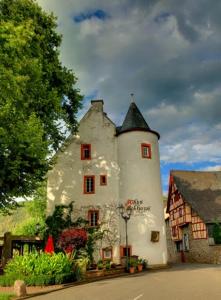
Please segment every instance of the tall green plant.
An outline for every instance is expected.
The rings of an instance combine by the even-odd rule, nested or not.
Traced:
[[[7,263],[5,270],[4,270],[6,275],[17,274],[17,275],[26,276],[48,275],[52,275],[65,274],[72,272],[72,266],[73,262],[64,254],[60,252],[61,253],[54,254],[40,253],[42,254],[35,253],[27,254],[23,256],[16,256],[11,260]]]

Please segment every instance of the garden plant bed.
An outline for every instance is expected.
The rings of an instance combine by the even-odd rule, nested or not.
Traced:
[[[112,277],[125,273],[125,268],[123,266],[112,269],[106,270],[107,269],[97,270],[90,270],[85,273],[85,280],[89,281],[94,280],[96,280],[98,278],[108,277]]]

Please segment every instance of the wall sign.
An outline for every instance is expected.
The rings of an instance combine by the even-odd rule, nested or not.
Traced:
[[[150,211],[151,206],[150,208],[150,206],[146,206],[145,207],[144,202],[143,200],[133,199],[135,200],[129,199],[128,199],[126,203],[126,206],[130,206],[135,213],[143,213],[149,211]]]

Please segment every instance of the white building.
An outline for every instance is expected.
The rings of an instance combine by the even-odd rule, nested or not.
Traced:
[[[90,108],[80,122],[78,135],[70,138],[64,150],[58,153],[56,164],[48,176],[48,215],[53,212],[55,205],[67,204],[74,200],[74,217],[81,216],[88,219],[90,226],[96,226],[100,224],[103,229],[108,229],[104,239],[100,242],[98,255],[105,257],[111,256],[114,261],[119,262],[121,256],[125,255],[126,251],[125,242],[125,222],[119,215],[117,208],[120,204],[131,205],[133,212],[128,224],[128,242],[130,255],[137,255],[147,259],[150,265],[161,265],[167,263],[167,252],[163,211],[163,206],[160,173],[159,153],[158,144],[159,134],[150,129],[135,103],[131,103],[127,114],[122,126],[117,128],[103,111],[103,100],[93,100]]]

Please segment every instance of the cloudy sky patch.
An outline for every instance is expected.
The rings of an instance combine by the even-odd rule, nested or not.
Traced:
[[[114,0],[110,1],[92,0],[37,0],[42,7],[58,16],[59,31],[63,36],[61,55],[62,62],[69,68],[73,69],[79,80],[78,85],[85,97],[84,108],[79,117],[88,109],[91,98],[104,99],[105,109],[110,117],[117,125],[121,124],[131,101],[130,94],[134,93],[136,102],[151,128],[161,133],[160,145],[162,177],[164,192],[167,188],[169,169],[217,169],[221,164],[221,139],[220,135],[221,125],[221,86],[220,82],[221,66],[221,2],[213,0],[184,1],[170,0]]]

